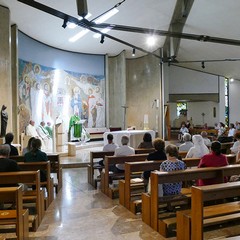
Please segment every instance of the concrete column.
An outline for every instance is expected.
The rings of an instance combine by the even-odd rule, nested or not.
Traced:
[[[1,96],[0,101],[0,108],[4,103],[7,107],[8,117],[8,121],[7,132],[12,130],[12,91],[11,70],[11,50],[10,46],[11,42],[10,19],[10,12],[8,8],[1,6],[0,7],[0,14],[1,18],[0,25],[0,76],[1,88],[0,92]]]
[[[18,108],[19,104],[18,89],[18,29],[17,25],[12,25],[11,28],[11,59],[12,65],[11,63],[12,81],[12,132],[13,132],[15,136],[14,143],[19,143],[20,140],[19,135],[20,137],[19,128],[19,121]]]

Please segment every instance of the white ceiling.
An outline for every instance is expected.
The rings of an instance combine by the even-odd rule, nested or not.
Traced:
[[[92,38],[94,33],[90,32],[75,43],[71,43],[67,40],[73,36],[83,28],[79,27],[74,29],[62,28],[63,20],[14,0],[0,0],[0,5],[7,6],[11,12],[11,22],[18,25],[19,30],[33,38],[54,47],[71,51],[96,54],[108,54],[112,56],[119,54],[121,51],[126,50],[127,57],[131,58],[132,48],[107,38],[102,45],[99,39]],[[240,32],[238,23],[239,19],[240,0],[195,0],[182,33],[187,33],[233,39],[240,40]],[[106,21],[109,23],[168,31],[170,23],[177,0],[127,0],[118,7],[119,13]],[[240,46],[236,46],[182,39],[181,40],[179,50],[177,54],[177,60],[182,61],[235,59],[240,59]],[[201,62],[193,63],[177,64],[184,66],[211,73],[217,74],[231,78],[240,79],[240,61],[222,62],[206,62],[204,70],[201,66]],[[160,36],[157,37],[157,44],[151,49],[148,48],[146,42],[147,35],[145,34],[111,30],[108,34],[141,48],[151,52],[163,46],[166,37]],[[77,8],[75,0],[38,0],[36,1],[77,18]],[[92,15],[89,20],[94,18],[108,10],[122,0],[87,0],[88,6],[88,10]],[[142,56],[145,53],[136,52],[136,57]]]

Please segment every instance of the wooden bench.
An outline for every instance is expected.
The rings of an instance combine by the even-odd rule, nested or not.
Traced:
[[[54,199],[54,192],[53,179],[51,178],[50,171],[50,162],[48,161],[46,162],[18,162],[18,164],[21,170],[26,171],[34,171],[41,170],[45,172],[47,181],[41,182],[41,178],[40,181],[40,185],[41,187],[45,187],[47,191],[47,195],[45,198],[45,211]]]
[[[51,166],[51,173],[53,174],[57,174],[57,181],[58,182],[54,181],[54,185],[56,193],[62,188],[62,167],[60,163],[60,158],[59,154],[57,154],[51,153],[53,154],[47,154],[47,157],[50,162]],[[24,162],[24,156],[11,156],[10,158],[18,162]],[[56,179],[54,176],[54,180]]]
[[[27,195],[29,194],[27,192],[23,192],[23,201],[34,201],[35,205],[36,213],[35,215],[29,217],[32,225],[32,231],[36,231],[39,225],[40,224],[44,214],[44,200],[43,195],[40,190],[40,172],[39,170],[37,171],[28,171],[8,172],[1,172],[0,175],[0,183],[3,185],[17,185],[18,183],[35,185],[36,186],[36,190],[35,191],[31,191],[31,195]]]
[[[94,159],[98,159],[98,162],[100,159],[104,159],[105,156],[113,156],[114,154],[114,152],[98,151],[93,151],[95,152],[90,152],[90,162],[88,166],[88,183],[92,185],[95,188],[97,188],[97,182],[101,181],[100,180],[100,178],[96,179],[94,179],[94,171],[95,169],[100,170],[104,169],[104,166],[100,165],[99,163],[94,161]],[[144,154],[149,153],[154,151],[154,149],[152,148],[148,149],[135,149],[135,154]]]
[[[105,167],[101,165],[97,162],[94,162],[94,159],[98,159],[98,162],[100,159],[104,159],[105,156],[113,156],[114,154],[114,152],[110,152],[100,151],[92,152],[91,150],[90,155],[90,162],[88,166],[88,183],[95,187],[96,189],[97,185],[98,178],[95,182],[94,175],[94,170],[97,169],[102,169]],[[100,182],[100,179],[99,180]]]
[[[119,164],[124,164],[125,162],[144,161],[145,161],[148,155],[149,154],[135,154],[137,155],[123,156],[105,156],[105,167],[102,172],[101,175],[101,191],[105,194],[111,198],[113,198],[115,192],[118,192],[118,188],[116,189],[110,187],[109,184],[109,178],[111,175],[112,179],[121,177],[122,178],[124,177],[124,173],[117,174],[113,173],[109,174],[110,165]]]
[[[206,186],[198,187],[192,187],[192,203],[191,210],[181,211],[177,213],[177,240],[187,240],[194,239],[198,240],[203,239],[203,227],[226,223],[230,221],[240,220],[240,202],[236,201],[219,204],[212,205],[203,207],[206,201],[210,201],[228,198],[239,197],[240,195],[240,182],[232,182],[230,183],[225,183]],[[184,228],[182,227],[184,223]]]
[[[155,230],[165,237],[168,236],[168,227],[171,222],[159,219],[159,204],[163,201],[165,197],[159,197],[158,188],[158,184],[179,182],[190,181],[199,179],[203,179],[218,178],[220,183],[224,181],[224,176],[230,176],[238,174],[240,171],[240,166],[236,165],[227,165],[229,166],[214,168],[195,168],[183,170],[184,171],[164,172],[157,171],[151,173],[151,194],[142,194],[142,217],[143,221],[151,226]],[[171,198],[174,198],[176,196],[168,196],[169,200],[166,201],[171,201]],[[176,223],[175,215],[172,222]]]
[[[143,185],[143,181],[134,183],[133,179],[130,177],[132,176],[134,172],[139,172],[148,171],[159,170],[160,164],[165,160],[157,160],[159,161],[155,161],[133,162],[129,162],[125,163],[125,179],[119,181],[119,203],[134,213],[136,213],[136,206],[141,204],[141,196],[140,192],[137,194],[132,194],[131,191],[135,186]],[[193,167],[198,166],[200,159],[201,158],[186,158],[182,160],[185,162],[185,163],[187,167]],[[134,197],[134,201],[130,201],[132,197]]]
[[[29,231],[28,222],[29,213],[28,209],[23,209],[22,188],[23,187],[1,187],[0,190],[0,198],[2,203],[12,203],[14,204],[16,209],[14,210],[0,210],[0,225],[15,225],[16,231],[17,239],[20,240],[28,239],[29,235]]]

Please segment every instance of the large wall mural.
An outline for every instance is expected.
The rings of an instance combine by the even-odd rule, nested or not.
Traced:
[[[20,131],[23,132],[30,119],[34,120],[38,124],[42,121],[55,123],[56,118],[62,119],[66,127],[68,127],[69,120],[72,115],[77,114],[85,121],[84,126],[87,128],[98,128],[105,127],[105,77],[98,75],[97,76],[85,73],[70,72],[65,70],[52,68],[19,59],[19,95]]]

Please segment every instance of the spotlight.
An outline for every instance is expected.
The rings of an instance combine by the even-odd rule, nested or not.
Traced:
[[[64,19],[64,21],[62,25],[62,26],[64,29],[68,26],[67,25],[68,20],[66,19]]]
[[[102,33],[100,43],[103,44],[104,42],[104,35]]]
[[[201,62],[202,66],[203,70],[205,67],[205,65],[203,61]]]
[[[136,52],[135,48],[133,48],[132,53],[133,58],[135,56],[135,52]]]

